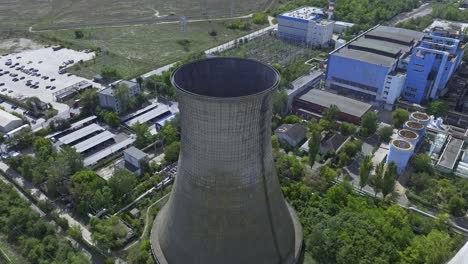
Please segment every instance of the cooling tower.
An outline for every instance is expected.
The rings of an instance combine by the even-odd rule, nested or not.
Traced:
[[[407,141],[411,143],[414,147],[415,146],[418,144],[420,138],[418,134],[415,132],[411,130],[406,129],[402,129],[398,131],[398,139],[402,139]]]
[[[408,121],[404,123],[403,128],[409,130],[416,132],[419,136],[420,137],[419,141],[423,138],[425,131],[425,126],[422,124],[418,122],[414,121]]]
[[[213,58],[195,62],[179,67],[173,74],[171,80],[177,91],[181,123],[181,145],[177,176],[168,202],[156,217],[151,235],[152,249],[158,263],[183,264],[293,264],[298,262],[302,244],[302,229],[294,212],[284,200],[275,171],[272,155],[271,137],[272,95],[279,82],[279,75],[273,68],[255,61],[237,58]]]
[[[424,113],[418,112],[412,112],[409,118],[410,121],[415,121],[420,123],[426,126],[429,124],[430,120],[430,116]]]
[[[397,165],[398,173],[399,174],[401,174],[406,167],[410,158],[412,155],[414,151],[414,146],[409,142],[405,140],[399,139],[395,139],[390,142],[390,146],[389,151],[386,162],[387,164],[393,161]]]

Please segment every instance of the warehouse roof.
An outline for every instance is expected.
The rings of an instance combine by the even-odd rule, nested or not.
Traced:
[[[69,144],[94,133],[98,131],[101,131],[105,129],[94,123],[91,124],[91,125],[84,127],[64,136],[64,137],[59,138],[59,141],[63,143],[64,144]]]
[[[452,137],[448,143],[441,156],[438,162],[438,165],[447,168],[451,170],[453,170],[453,169],[462,149],[464,141],[456,138]]]
[[[112,139],[115,135],[112,133],[108,131],[104,131],[104,132],[94,136],[84,141],[77,144],[78,145],[73,146],[79,154],[86,151],[110,139]]]
[[[299,98],[300,100],[309,102],[313,104],[319,105],[323,107],[328,108],[332,105],[336,105],[340,110],[341,112],[355,116],[360,117],[364,115],[371,108],[371,104],[366,103],[346,97],[318,89],[313,89],[308,92],[300,97]]]
[[[125,124],[129,127],[138,122],[141,123],[145,123],[150,121],[162,115],[167,113],[171,109],[167,106],[165,105],[161,105],[141,115],[135,117],[125,122]]]
[[[130,145],[135,141],[135,137],[130,137],[126,139],[125,140],[110,146],[84,159],[84,165],[87,166],[94,164],[103,159],[111,155],[120,151]]]
[[[5,111],[0,109],[0,126],[4,127],[8,125],[11,122],[17,121],[21,121],[21,119]]]
[[[332,55],[349,58],[374,64],[388,66],[393,65],[402,54],[409,53],[412,47],[424,37],[424,33],[405,29],[383,26],[377,26],[347,44],[341,48],[334,51]]]

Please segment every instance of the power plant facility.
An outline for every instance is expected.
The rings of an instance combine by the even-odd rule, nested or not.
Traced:
[[[408,163],[409,159],[410,159],[414,152],[414,145],[407,141],[402,139],[395,139],[390,142],[390,144],[389,151],[387,157],[386,163],[394,162],[396,164],[397,168],[398,174],[401,174],[406,167]]]
[[[309,7],[305,6],[287,12],[282,14],[278,15],[278,36],[283,39],[293,41],[306,43],[313,46],[322,47],[328,47],[332,38],[334,27],[334,21],[326,19],[327,15],[323,8]]]
[[[174,71],[171,80],[177,91],[180,112],[181,130],[181,146],[176,179],[169,200],[156,217],[151,234],[152,252],[159,264],[184,264],[189,263],[212,264],[272,264],[296,264],[299,260],[302,248],[302,229],[294,211],[286,202],[282,194],[274,166],[271,138],[272,96],[280,81],[278,72],[268,65],[252,60],[238,58],[218,57],[194,62],[182,66]]]
[[[408,102],[420,104],[428,100],[436,99],[445,94],[447,83],[461,63],[464,52],[465,43],[462,35],[443,35],[445,31],[435,30],[428,34],[406,29],[378,25],[363,33],[342,46],[338,45],[329,55],[326,77],[326,86],[341,93],[361,100],[378,102],[386,108],[392,108],[396,100],[401,97]]]

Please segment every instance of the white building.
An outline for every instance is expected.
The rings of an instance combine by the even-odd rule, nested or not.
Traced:
[[[19,127],[23,124],[23,121],[19,118],[5,111],[0,109],[0,132],[5,133],[7,133]]]
[[[314,46],[327,47],[332,38],[335,22],[331,20],[325,19],[326,15],[323,9],[314,7],[301,7],[290,11],[289,11],[278,16],[278,36],[284,39],[305,42]]]

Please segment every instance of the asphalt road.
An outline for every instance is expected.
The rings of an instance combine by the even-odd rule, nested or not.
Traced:
[[[428,3],[426,3],[415,9],[409,12],[399,14],[389,21],[389,25],[395,25],[400,22],[413,18],[429,15],[432,13],[432,6]]]

